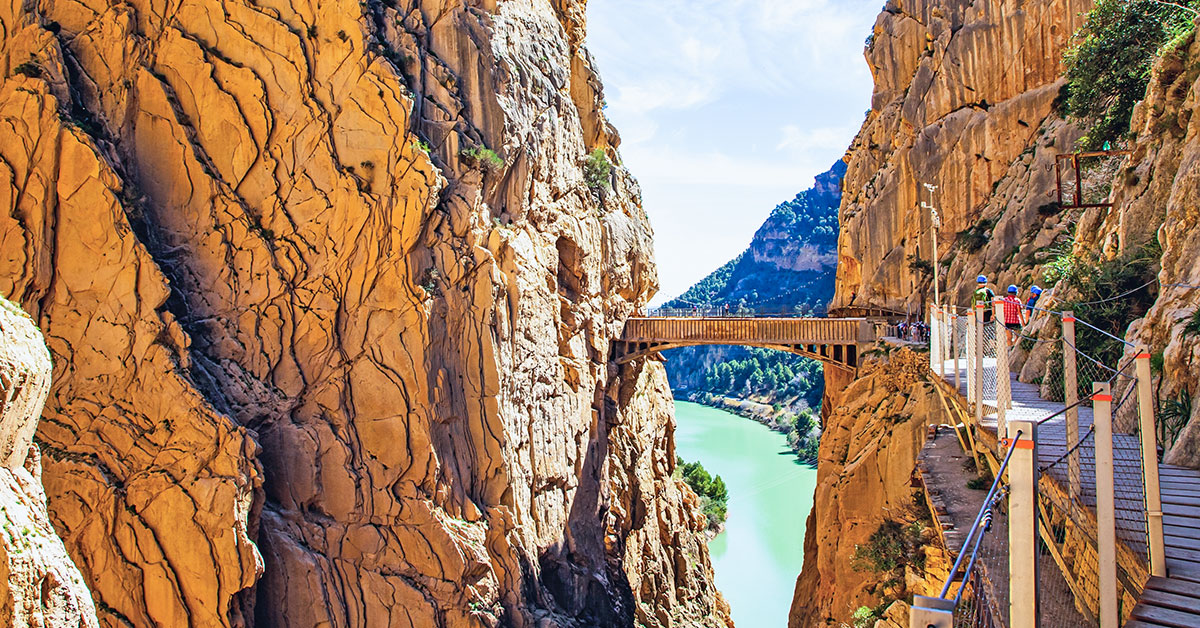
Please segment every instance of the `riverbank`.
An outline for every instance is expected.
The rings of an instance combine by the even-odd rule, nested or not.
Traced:
[[[784,406],[706,392],[683,390],[673,391],[674,400],[693,403],[724,411],[756,422],[785,436],[789,446],[800,462],[815,468],[820,437],[819,408],[809,408],[806,403]]]

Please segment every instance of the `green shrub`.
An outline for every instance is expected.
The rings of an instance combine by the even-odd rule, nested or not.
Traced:
[[[685,462],[681,457],[677,457],[677,469],[685,483],[701,498],[702,511],[706,516],[709,530],[716,530],[727,518],[728,490],[726,485],[720,476],[711,476],[700,462]]]
[[[588,156],[584,164],[583,170],[585,183],[593,190],[609,189],[610,183],[611,163],[602,148],[595,148]]]
[[[856,545],[852,559],[852,566],[857,571],[869,571],[880,574],[896,574],[907,566],[912,566],[920,570],[924,569],[923,538],[923,526],[918,521],[907,525],[887,518],[871,536],[866,545]]]
[[[1200,335],[1200,308],[1196,308],[1187,320],[1182,333],[1183,337],[1194,335]]]
[[[1064,108],[1069,116],[1083,122],[1089,130],[1079,143],[1084,150],[1098,150],[1106,141],[1120,139],[1128,133],[1133,105],[1144,97],[1154,59],[1164,46],[1189,32],[1194,14],[1187,9],[1157,0],[1099,0],[1089,13],[1082,28],[1076,34],[1074,43],[1065,54],[1067,93]],[[1185,3],[1192,8],[1200,4],[1195,0]]]
[[[922,275],[932,275],[933,271],[933,264],[928,260],[920,258],[915,255],[909,255],[907,258],[909,270]]]
[[[1070,271],[1064,275],[1065,294],[1070,296],[1061,300],[1059,310],[1073,312],[1077,318],[1090,324],[1076,326],[1076,347],[1103,364],[1115,367],[1124,355],[1124,343],[1107,335],[1122,337],[1128,324],[1145,314],[1156,299],[1158,291],[1155,282],[1161,256],[1161,247],[1155,240],[1143,247],[1129,251],[1113,259],[1096,262],[1076,258],[1069,262]],[[1090,381],[1085,391],[1090,394]]]
[[[19,64],[13,70],[15,74],[19,74],[31,78],[40,78],[43,74],[41,67],[31,61]]]
[[[487,172],[499,172],[503,167],[505,162],[496,152],[485,147],[474,147],[460,151],[460,155],[469,163],[477,165]]]
[[[1192,411],[1192,400],[1189,392],[1184,388],[1177,397],[1164,400],[1159,404],[1157,415],[1158,421],[1159,441],[1165,450],[1170,448],[1177,440],[1179,435],[1190,419]]]
[[[969,253],[973,253],[983,248],[991,236],[991,232],[995,225],[998,219],[982,219],[971,227],[959,233],[958,238],[960,243]]]

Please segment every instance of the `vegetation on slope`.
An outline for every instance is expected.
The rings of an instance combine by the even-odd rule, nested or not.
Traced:
[[[700,462],[685,462],[682,457],[677,457],[676,473],[700,498],[703,512],[707,518],[708,530],[716,532],[727,519],[728,493],[726,485],[719,475],[711,476]]]
[[[1177,4],[1158,0],[1099,0],[1076,35],[1076,42],[1065,55],[1067,84],[1062,101],[1064,113],[1084,123],[1088,130],[1080,145],[1085,150],[1101,149],[1106,141],[1118,141],[1127,137],[1133,105],[1144,97],[1154,59],[1162,51],[1169,50],[1190,31],[1200,0],[1181,1]]]
[[[731,356],[701,370],[698,383],[692,389],[676,391],[688,400],[729,411],[755,420],[786,435],[789,445],[801,460],[815,465],[820,432],[817,414],[824,389],[822,367],[819,362],[784,352],[758,348],[739,348],[730,352]],[[743,400],[748,403],[734,403],[731,399]],[[704,348],[691,348],[692,353]]]

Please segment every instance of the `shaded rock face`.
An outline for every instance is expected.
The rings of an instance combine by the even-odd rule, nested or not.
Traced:
[[[95,608],[83,579],[51,524],[41,483],[41,455],[32,438],[50,389],[51,361],[42,335],[27,315],[5,299],[0,298],[0,480],[0,624],[7,626],[32,626],[86,628],[98,626]]]
[[[0,187],[0,291],[25,305],[48,336],[56,380],[37,439],[44,449],[51,517],[91,587],[104,625],[558,626],[692,623],[725,624],[703,544],[691,541],[693,496],[671,478],[670,411],[658,363],[609,372],[609,341],[657,288],[648,227],[635,180],[618,165],[604,190],[588,189],[581,168],[585,154],[600,147],[615,161],[618,138],[601,113],[602,89],[583,44],[584,3],[571,1],[223,3],[199,0],[167,6],[137,1],[114,6],[14,2],[1,8],[0,165],[11,185]],[[616,394],[616,378],[633,393]]]
[[[1054,154],[1071,151],[1079,132],[1059,119],[1052,109],[1059,91],[1062,53],[1092,3],[1088,0],[1037,0],[1021,3],[955,0],[891,0],[877,20],[865,54],[875,80],[872,107],[849,152],[840,217],[842,227],[834,307],[847,305],[853,295],[856,304],[915,311],[932,296],[931,274],[913,261],[940,262],[945,293],[962,305],[977,274],[986,272],[996,285],[1011,283],[1027,285],[1037,277],[1034,268],[1044,261],[1037,253],[1064,231],[1065,218],[1042,210],[1055,200]],[[931,217],[919,204],[931,200],[922,183],[939,186],[933,199],[940,213],[939,252],[932,256]],[[957,235],[975,229],[985,240],[974,243]]]
[[[1159,399],[1176,398],[1185,393],[1200,399],[1200,378],[1196,369],[1200,361],[1200,336],[1186,328],[1200,306],[1200,188],[1200,120],[1192,114],[1200,101],[1200,45],[1194,34],[1156,61],[1144,101],[1135,108],[1131,128],[1137,135],[1131,146],[1133,153],[1112,180],[1112,208],[1092,210],[1081,220],[1076,248],[1114,257],[1156,239],[1162,248],[1157,299],[1145,317],[1131,323],[1125,336],[1128,341],[1148,346],[1152,353],[1162,352],[1162,370],[1155,373],[1155,389]],[[1178,441],[1164,454],[1165,462],[1200,468],[1200,404],[1192,403],[1192,414]],[[1124,359],[1133,357],[1131,347]]]
[[[928,379],[927,356],[902,349],[883,359],[873,359],[860,369],[859,376],[848,383],[839,378],[827,382],[827,389],[841,392],[827,394],[826,403],[832,410],[825,416],[820,446],[814,506],[806,528],[804,565],[796,585],[789,621],[790,628],[852,624],[852,615],[860,606],[877,607],[888,593],[882,583],[890,576],[866,569],[853,558],[856,546],[864,545],[887,518],[903,524],[922,520],[923,497],[909,483],[926,436],[926,425],[946,423],[951,419],[933,384]],[[922,549],[938,563],[944,562],[944,550],[934,544]]]

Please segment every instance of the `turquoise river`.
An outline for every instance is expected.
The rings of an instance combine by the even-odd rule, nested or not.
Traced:
[[[709,543],[718,586],[731,606],[732,616],[738,628],[785,628],[796,579],[802,567],[805,526],[811,508],[816,479],[816,470],[800,464],[788,447],[783,435],[753,421],[727,412],[688,402],[675,401],[677,454],[690,461],[700,460],[709,472],[720,475],[727,484],[730,496],[726,529]]]

